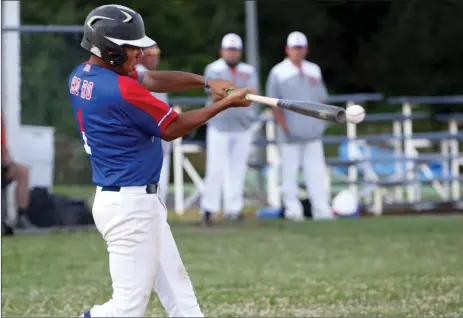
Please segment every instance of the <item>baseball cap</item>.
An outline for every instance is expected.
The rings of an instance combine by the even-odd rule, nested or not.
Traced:
[[[221,47],[227,49],[242,49],[243,43],[242,44],[242,39],[238,35],[233,33],[229,33],[224,36],[221,43]]]
[[[295,32],[290,33],[287,39],[287,46],[290,47],[305,47],[309,44],[308,43],[306,36],[302,33],[298,31],[293,31]]]

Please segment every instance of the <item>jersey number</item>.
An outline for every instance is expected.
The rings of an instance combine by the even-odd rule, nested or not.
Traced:
[[[92,153],[90,146],[88,145],[87,138],[85,134],[85,132],[81,132],[84,143],[84,148],[87,154],[91,155]]]
[[[79,96],[84,99],[89,100],[91,99],[92,95],[93,86],[94,86],[93,82],[85,80],[83,81],[79,78],[75,76],[74,75],[71,82],[70,93],[74,95]]]

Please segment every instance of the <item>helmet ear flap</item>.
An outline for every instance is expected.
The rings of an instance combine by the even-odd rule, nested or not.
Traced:
[[[123,64],[126,60],[127,62],[128,57],[123,47],[120,46],[103,37],[101,37],[104,42],[105,42],[103,46],[106,49],[101,52],[102,53],[102,57],[101,58],[108,63],[112,65],[117,66]]]

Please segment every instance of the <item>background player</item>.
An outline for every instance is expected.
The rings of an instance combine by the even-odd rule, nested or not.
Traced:
[[[167,210],[157,194],[162,161],[161,139],[170,140],[183,136],[201,125],[220,112],[234,105],[249,106],[243,99],[249,89],[238,89],[233,95],[227,96],[226,90],[234,87],[233,82],[217,79],[208,79],[194,73],[147,71],[139,75],[134,69],[142,54],[142,48],[152,47],[156,43],[145,35],[143,19],[138,13],[127,7],[116,5],[106,5],[94,9],[86,18],[81,46],[92,54],[88,62],[80,65],[70,74],[69,89],[75,117],[82,136],[84,147],[89,156],[92,166],[92,178],[97,187],[92,213],[97,228],[106,242],[109,255],[109,265],[113,289],[112,298],[104,304],[95,306],[83,314],[84,317],[143,317],[153,286],[170,317],[202,317],[191,282],[184,267],[167,221]],[[166,104],[151,95],[149,91],[168,92],[205,87],[210,87],[213,92],[224,98],[211,106],[178,114]]]
[[[241,211],[244,204],[244,187],[248,158],[251,150],[252,134],[250,128],[257,115],[257,108],[253,107],[228,109],[211,119],[207,124],[207,156],[204,193],[202,197],[200,210],[207,225],[211,225],[212,215],[219,212],[223,192],[223,212],[225,218],[238,219],[242,217]],[[251,87],[255,93],[258,86],[255,68],[251,65],[241,62],[242,40],[237,34],[229,33],[222,38],[220,53],[220,58],[207,66],[205,70],[205,76],[210,78],[219,77],[233,81],[236,87]],[[214,103],[219,98],[209,91],[209,104]]]
[[[161,142],[163,153],[163,166],[162,166],[159,184],[160,184],[160,192],[159,196],[165,204],[166,202],[169,189],[170,169],[171,154],[172,148],[171,142],[161,140]],[[148,69],[153,71],[158,69],[160,61],[160,55],[161,51],[157,43],[154,46],[144,49],[144,54],[139,63],[137,64],[136,69],[139,74],[146,72]],[[167,104],[169,104],[168,99],[168,94],[164,93],[150,92],[154,97],[162,101]]]
[[[311,203],[313,219],[332,219],[333,215],[329,203],[328,183],[323,145],[321,139],[326,128],[326,123],[322,120],[279,109],[271,108],[278,125],[277,135],[280,144],[282,184],[282,194],[286,218],[293,220],[304,220],[303,207],[298,197],[298,174],[301,164],[303,169],[308,196]],[[308,50],[308,44],[306,36],[300,32],[292,32],[287,38],[286,52],[287,58],[272,68],[267,81],[266,90],[268,96],[277,98],[320,102],[324,102],[328,96],[320,68],[317,64],[305,60]]]

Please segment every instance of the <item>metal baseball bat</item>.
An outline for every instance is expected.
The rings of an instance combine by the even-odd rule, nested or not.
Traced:
[[[346,123],[346,116],[345,109],[341,107],[319,103],[312,102],[281,99],[274,98],[252,94],[248,94],[244,97],[248,100],[264,104],[273,107],[278,107],[307,116],[317,118],[328,121],[339,123]],[[232,94],[234,90],[228,90],[226,94]]]

